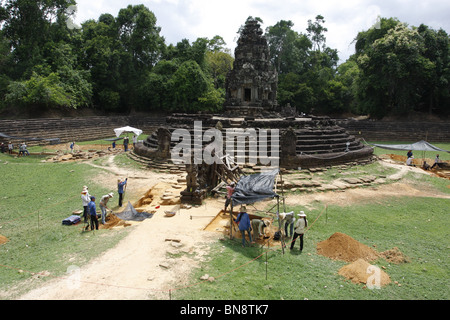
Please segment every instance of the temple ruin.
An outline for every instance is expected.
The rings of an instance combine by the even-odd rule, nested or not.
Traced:
[[[346,164],[358,164],[371,162],[373,157],[373,149],[365,145],[358,139],[336,124],[336,121],[328,117],[298,114],[295,109],[289,106],[279,106],[277,100],[277,90],[278,76],[275,68],[270,64],[268,44],[257,19],[248,19],[242,30],[235,51],[235,59],[232,70],[228,73],[226,81],[226,97],[223,114],[174,114],[166,119],[166,126],[158,129],[143,142],[137,145],[134,152],[140,156],[170,162],[171,151],[178,142],[171,139],[174,129],[184,129],[194,137],[191,142],[194,150],[194,144],[199,143],[204,147],[211,142],[201,140],[207,129],[215,128],[224,132],[235,132],[237,141],[240,135],[248,135],[251,129],[256,131],[277,129],[279,133],[277,137],[278,149],[273,155],[269,152],[268,157],[277,157],[279,168],[295,170]],[[230,178],[217,173],[217,168],[212,169],[204,165],[185,164],[191,184],[183,194],[186,200],[200,199],[221,181]],[[196,121],[202,124],[200,141],[194,127]],[[268,134],[263,141],[258,140],[258,145],[272,145]],[[245,152],[248,160],[250,151],[247,145]],[[260,163],[252,163],[253,166],[264,166]],[[244,166],[248,163],[237,163]],[[203,173],[210,176],[204,178]]]
[[[242,31],[235,50],[235,60],[233,64],[233,68],[228,74],[226,80],[226,100],[224,106],[226,116],[264,116],[269,117],[273,115],[277,107],[277,95],[278,77],[277,73],[269,60],[269,49],[266,39],[260,26],[257,20],[249,19],[245,25]]]

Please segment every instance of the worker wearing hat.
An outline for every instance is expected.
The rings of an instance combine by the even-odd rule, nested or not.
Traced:
[[[89,193],[88,188],[87,186],[83,186],[82,193],[81,191],[81,196],[83,208],[83,213],[84,223],[90,224],[88,219],[89,215],[88,210],[88,205],[90,201],[90,197]]]
[[[267,220],[259,219],[253,219],[252,218],[251,223],[253,234],[253,239],[255,240],[265,235],[265,228],[268,227],[269,223]]]
[[[240,212],[234,222],[238,223],[238,227],[241,233],[242,237],[242,246],[245,247],[245,232],[247,232],[249,237],[250,243],[252,243],[251,228],[251,224],[249,216],[246,211],[246,207],[241,205]]]
[[[102,214],[102,224],[106,224],[105,223],[107,212],[107,210],[113,211],[112,210],[108,208],[107,204],[109,200],[109,199],[113,197],[113,193],[112,192],[108,194],[103,196],[102,197],[100,201],[100,207]]]
[[[308,222],[306,218],[306,213],[305,215],[304,211],[300,211],[300,212],[297,216],[298,218],[295,224],[295,227],[293,239],[291,243],[290,249],[292,250],[296,241],[297,238],[300,238],[300,251],[304,250],[303,249],[303,237],[305,232],[308,225]]]

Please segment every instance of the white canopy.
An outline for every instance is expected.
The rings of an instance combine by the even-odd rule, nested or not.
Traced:
[[[118,128],[114,129],[114,131],[117,137],[118,137],[124,132],[132,132],[136,134],[137,136],[141,135],[143,131],[139,129],[128,126],[120,128]]]

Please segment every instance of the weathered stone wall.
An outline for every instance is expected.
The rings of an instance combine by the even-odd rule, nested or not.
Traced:
[[[365,120],[361,121],[353,120],[336,120],[336,123],[347,130],[351,134],[358,138],[363,138],[367,141],[385,141],[414,142],[422,140],[430,142],[450,142],[450,122],[411,122],[389,121],[377,121]]]
[[[118,127],[129,125],[141,129],[146,134],[150,134],[157,127],[165,123],[165,117],[147,116],[143,117],[139,116],[93,116],[95,117],[72,118],[54,118],[34,119],[0,120],[0,133],[10,136],[25,138],[60,139],[61,143],[66,143],[70,141],[84,141],[114,137],[114,129]],[[49,142],[41,141],[27,141],[28,145],[46,144]],[[5,142],[7,140],[0,137],[0,141]],[[23,141],[13,140],[15,144]]]

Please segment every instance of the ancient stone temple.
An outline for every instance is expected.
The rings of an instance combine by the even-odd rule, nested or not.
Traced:
[[[242,31],[235,50],[235,60],[232,69],[227,76],[226,83],[226,100],[224,105],[227,116],[239,115],[260,116],[264,114],[269,115],[277,108],[277,94],[278,76],[269,60],[269,48],[266,39],[260,26],[257,20],[248,19]]]
[[[180,129],[194,137],[188,141],[194,151],[195,144],[203,148],[210,143],[210,139],[202,139],[209,129],[215,128],[224,134],[236,133],[236,141],[240,137],[249,140],[252,132],[257,132],[257,146],[274,145],[271,139],[275,137],[277,150],[271,150],[267,157],[279,157],[276,162],[282,168],[294,170],[330,166],[349,163],[354,164],[369,163],[373,158],[373,149],[365,145],[358,139],[336,124],[336,121],[325,116],[299,115],[294,108],[288,105],[279,107],[277,101],[277,73],[270,63],[268,45],[257,20],[248,19],[243,29],[235,51],[235,62],[226,79],[226,97],[223,114],[174,114],[166,119],[166,126],[160,128],[154,132],[142,143],[137,144],[134,151],[137,155],[162,162],[172,163],[171,152],[179,141],[172,136],[176,129]],[[185,164],[190,186],[182,192],[183,198],[198,204],[222,178],[217,174],[217,168],[201,164]],[[278,134],[267,139],[267,135],[261,133],[265,130],[276,130]],[[246,159],[250,158],[251,148],[245,146]],[[195,128],[201,122],[201,131]],[[264,166],[259,161],[256,166]],[[228,154],[224,147],[223,154]]]

